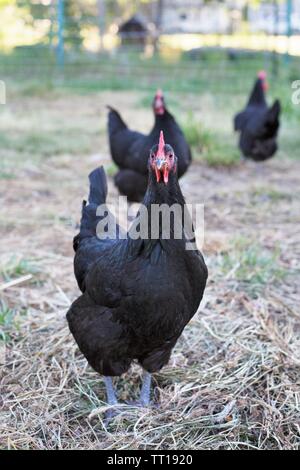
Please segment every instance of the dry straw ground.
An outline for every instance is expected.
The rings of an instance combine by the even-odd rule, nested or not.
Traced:
[[[0,408],[0,448],[18,449],[298,449],[300,442],[300,342],[299,281],[300,239],[299,230],[300,162],[287,159],[283,152],[276,159],[261,166],[239,163],[232,167],[211,167],[197,159],[181,183],[188,202],[205,202],[206,231],[204,252],[209,268],[209,282],[200,310],[186,329],[175,349],[170,364],[155,376],[155,395],[160,407],[151,409],[130,409],[119,415],[106,429],[103,423],[105,404],[104,388],[100,377],[89,368],[75,345],[66,325],[65,314],[70,303],[79,294],[72,272],[72,241],[79,217],[81,202],[87,191],[87,174],[96,166],[102,164],[111,170],[105,134],[105,103],[110,102],[126,110],[126,118],[144,130],[151,122],[151,113],[139,107],[135,113],[136,95],[126,93],[104,94],[94,96],[63,96],[17,98],[12,97],[1,116],[2,131],[10,137],[0,151],[4,164],[1,169],[1,246],[1,308],[0,325],[2,350]],[[140,383],[140,369],[134,368],[129,374],[116,381],[121,399],[136,397]],[[225,121],[216,108],[206,118],[221,128]],[[117,195],[110,178],[109,184],[110,200],[114,200]],[[6,284],[17,279],[15,286]]]

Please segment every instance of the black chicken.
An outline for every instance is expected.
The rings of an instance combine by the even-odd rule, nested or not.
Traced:
[[[145,194],[147,187],[147,166],[149,151],[158,140],[160,131],[163,130],[166,140],[174,149],[176,155],[178,155],[178,176],[181,177],[187,170],[192,160],[190,148],[185,138],[183,133],[172,114],[167,110],[164,98],[161,90],[158,90],[153,101],[153,109],[155,116],[155,121],[154,126],[149,135],[145,135],[131,130],[126,125],[117,111],[110,107],[108,118],[108,130],[111,155],[113,160],[120,170],[115,177],[115,183],[121,194],[127,196],[130,201],[141,201]]]
[[[163,234],[161,216],[158,225],[159,229],[156,237],[132,237],[130,228],[126,238],[117,229],[117,235],[103,239],[99,223],[103,222],[103,215],[96,215],[97,207],[105,203],[107,188],[104,170],[100,168],[90,174],[90,192],[88,202],[83,204],[80,232],[74,239],[75,258],[74,263],[76,279],[83,294],[73,303],[67,314],[70,329],[81,351],[94,369],[105,377],[108,404],[117,405],[118,401],[112,383],[111,376],[119,376],[127,371],[134,360],[138,361],[145,371],[139,404],[148,405],[150,400],[151,373],[159,370],[168,362],[173,348],[186,325],[196,312],[202,298],[207,278],[207,269],[203,258],[199,250],[186,250],[187,237],[185,230],[180,223],[181,239],[174,235],[179,220],[171,216],[170,236],[168,240]],[[154,221],[150,216],[153,204],[172,206],[176,203],[181,210],[185,203],[178,181],[177,172],[177,159],[171,146],[164,143],[163,134],[161,134],[159,145],[153,146],[149,159],[149,174],[148,187],[138,217],[145,213],[142,209],[147,209],[146,224],[151,235]],[[134,222],[142,223],[140,217]]]
[[[278,147],[276,140],[280,124],[279,119],[281,108],[280,103],[277,99],[269,109],[266,101],[265,92],[268,88],[265,72],[260,72],[256,81],[249,100],[245,110],[235,116],[234,123],[235,130],[240,132],[240,137],[239,146],[245,158],[249,158],[255,161],[263,161],[272,157],[276,152]]]

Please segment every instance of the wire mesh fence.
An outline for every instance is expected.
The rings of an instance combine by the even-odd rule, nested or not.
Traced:
[[[206,87],[213,91],[229,91],[242,89],[247,81],[251,82],[255,71],[263,68],[284,78],[298,78],[299,58],[288,54],[293,41],[300,46],[300,40],[293,28],[290,19],[298,2],[272,2],[273,27],[272,34],[267,31],[252,31],[245,15],[250,2],[228,2],[235,7],[228,8],[229,20],[225,24],[213,20],[206,26],[199,15],[199,26],[192,15],[212,4],[216,15],[218,3],[225,17],[224,2],[209,2],[208,6],[202,0],[172,1],[151,1],[91,0],[87,2],[68,0],[37,0],[33,2],[16,0],[13,13],[16,26],[20,34],[12,38],[9,23],[0,36],[0,54],[1,78],[12,77],[21,80],[34,80],[49,84],[89,89],[151,89],[161,86],[180,91],[197,91]],[[286,24],[282,27],[282,16]],[[260,2],[267,5],[271,2]],[[245,24],[248,28],[245,34]]]

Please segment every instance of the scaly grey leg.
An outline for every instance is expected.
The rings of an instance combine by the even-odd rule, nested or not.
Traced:
[[[107,404],[113,407],[109,409],[105,412],[105,424],[109,426],[111,419],[118,415],[120,411],[117,409],[117,405],[119,405],[119,404],[114,388],[112,381],[112,377],[104,376],[104,381],[106,389],[107,400]]]
[[[150,373],[145,371],[143,377],[143,381],[140,394],[140,402],[142,406],[149,406],[150,402],[151,386],[151,378],[152,378]]]
[[[106,388],[107,399],[107,403],[110,405],[116,405],[118,404],[118,400],[115,393],[114,387],[112,382],[112,378],[107,376],[104,376],[104,380]]]

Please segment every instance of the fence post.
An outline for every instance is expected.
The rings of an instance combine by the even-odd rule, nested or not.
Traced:
[[[98,5],[98,9],[99,23],[98,21],[99,26],[100,44],[100,48],[102,52],[104,49],[104,37],[106,22],[106,9],[105,0],[99,0],[97,1]]]
[[[273,77],[278,77],[278,65],[279,67],[278,59],[278,55],[276,47],[277,45],[277,38],[279,34],[279,9],[278,0],[273,0],[273,29],[274,29],[273,33],[274,41],[274,45],[272,57],[272,69]]]
[[[293,7],[292,0],[287,0],[286,10],[287,28],[287,46],[286,59],[286,63],[289,64],[290,62],[290,56],[289,52],[290,38],[292,34],[292,13]]]
[[[155,51],[157,51],[159,39],[161,32],[162,19],[164,8],[164,0],[158,0],[157,2],[157,6],[155,18],[155,36],[154,47]]]
[[[57,63],[62,69],[64,66],[64,14],[64,0],[57,0],[58,2],[57,8],[58,32],[58,36],[57,55]]]

